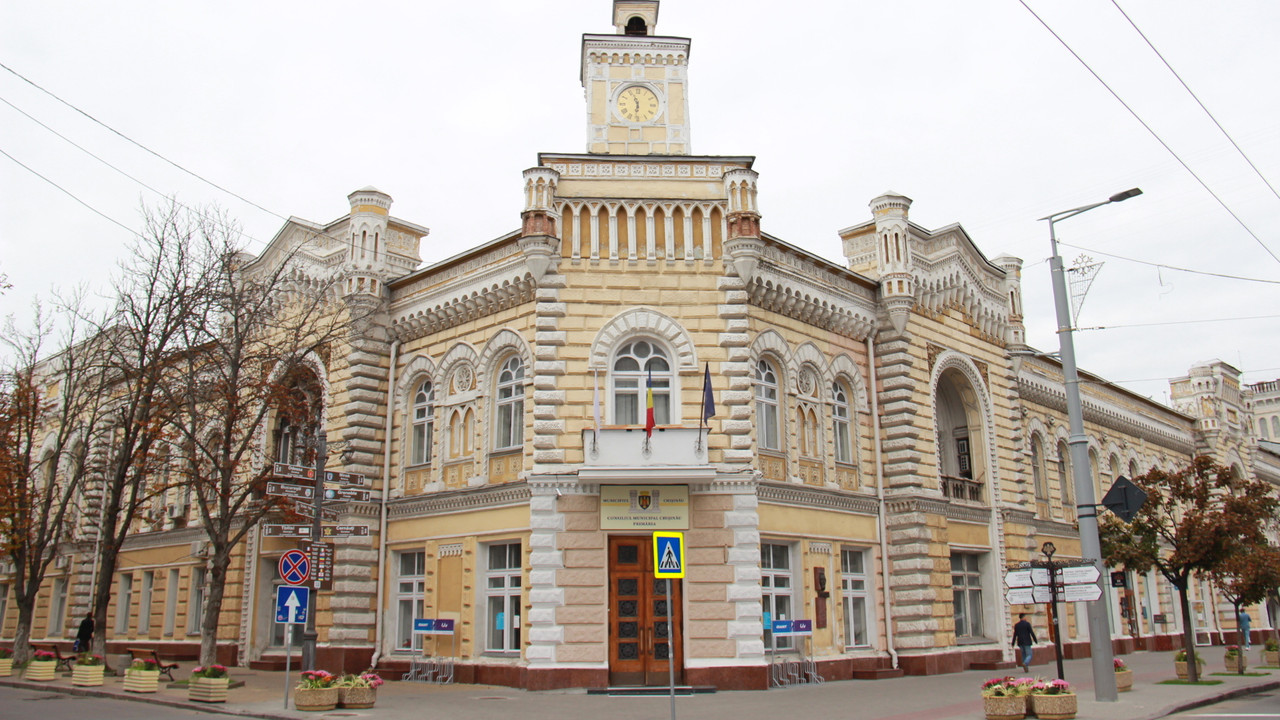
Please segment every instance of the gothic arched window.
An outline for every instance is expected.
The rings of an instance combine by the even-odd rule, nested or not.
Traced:
[[[433,438],[434,397],[432,383],[428,380],[422,382],[418,387],[413,397],[410,460],[410,465],[421,465],[430,463]]]
[[[853,463],[851,431],[851,407],[849,399],[850,395],[846,388],[841,382],[837,381],[832,386],[832,396],[833,400],[832,413],[834,444],[834,454],[836,462],[845,463]]]
[[[779,391],[778,373],[768,360],[759,359],[755,371],[755,397],[757,429],[757,442],[760,448],[775,451],[781,449],[779,428],[780,424]]]

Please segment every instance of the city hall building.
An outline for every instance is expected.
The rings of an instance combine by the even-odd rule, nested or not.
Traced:
[[[774,659],[810,657],[825,679],[950,672],[1011,659],[1008,638],[1017,612],[1031,612],[1047,638],[1045,607],[1008,605],[1002,578],[1005,568],[1037,558],[1045,540],[1057,545],[1059,559],[1078,557],[1061,365],[1025,343],[1019,258],[987,255],[959,224],[930,230],[911,221],[911,198],[887,191],[839,231],[844,257],[821,258],[765,231],[752,156],[697,156],[690,143],[689,39],[657,33],[658,1],[614,0],[614,33],[583,35],[580,67],[587,108],[586,152],[543,152],[524,174],[524,204],[511,209],[512,232],[420,269],[425,227],[392,215],[392,196],[371,187],[351,193],[348,214],[326,224],[290,219],[256,263],[293,248],[301,271],[341,279],[345,301],[375,311],[344,343],[313,359],[300,388],[315,398],[328,440],[350,450],[329,467],[370,477],[374,499],[337,505],[341,524],[370,526],[369,536],[336,539],[333,589],[318,592],[319,664],[324,668],[404,670],[421,655],[456,657],[456,680],[537,689],[666,683],[669,657],[681,684],[766,689]],[[1280,484],[1280,457],[1258,441],[1248,388],[1235,368],[1213,360],[1174,380],[1172,408],[1094,378],[1083,387],[1092,474],[1100,497],[1118,476],[1181,466],[1197,453]],[[107,638],[111,648],[157,647],[164,656],[194,656],[205,577],[203,546],[189,497],[175,491],[160,499],[124,549]],[[274,616],[279,556],[299,543],[258,530],[236,549],[220,630],[221,656],[234,663],[283,668],[285,634]],[[1171,648],[1181,623],[1170,586],[1153,573],[1105,590],[1121,648]],[[67,639],[88,603],[93,543],[67,543],[40,601],[33,638]],[[684,533],[683,580],[654,579],[653,531]],[[1196,624],[1210,640],[1236,625],[1229,608],[1202,583],[1194,589]],[[1070,648],[1087,647],[1082,606],[1066,604],[1060,625]],[[452,619],[453,635],[415,634],[414,619]],[[812,635],[772,635],[773,620],[810,620]],[[262,455],[287,462],[295,459],[267,433]],[[1271,612],[1256,606],[1254,628],[1272,627]],[[0,637],[13,637],[11,601]],[[0,573],[0,613],[8,589]]]

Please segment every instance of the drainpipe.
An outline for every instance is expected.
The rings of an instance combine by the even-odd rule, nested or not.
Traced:
[[[887,646],[893,669],[899,669],[899,658],[894,645],[892,599],[890,588],[890,565],[888,553],[887,527],[881,437],[879,414],[874,336],[868,335],[866,342],[869,376],[869,391],[874,441],[876,481],[876,491],[878,503],[878,530],[880,538],[880,556],[882,567],[882,588],[884,607],[884,623]]]
[[[393,341],[391,347],[384,433],[384,444],[382,482],[382,490],[380,502],[378,567],[378,580],[376,592],[375,617],[375,649],[370,662],[370,667],[376,667],[380,658],[383,644],[384,600],[386,583],[387,503],[390,491],[391,463],[391,439],[394,409],[396,400],[396,368],[400,343],[398,339]]]

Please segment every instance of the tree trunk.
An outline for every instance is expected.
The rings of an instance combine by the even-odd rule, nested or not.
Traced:
[[[34,614],[34,606],[35,596],[31,595],[26,601],[19,604],[18,611],[18,621],[12,647],[14,664],[17,665],[25,662],[31,657],[31,648],[30,644],[31,630]]]
[[[100,531],[102,540],[99,545],[97,576],[94,580],[92,599],[95,631],[92,641],[92,653],[106,656],[106,634],[108,610],[113,601],[112,582],[117,565],[119,548],[123,541],[117,541],[115,531],[118,521],[118,512],[110,509],[104,514]]]
[[[1178,587],[1180,609],[1183,615],[1183,634],[1184,646],[1187,656],[1187,667],[1189,682],[1199,682],[1199,667],[1196,661],[1193,622],[1190,611],[1190,607],[1187,587],[1185,583]]]
[[[1239,655],[1243,658],[1245,651],[1245,639],[1241,628],[1239,622],[1241,611],[1239,602],[1234,602],[1233,606],[1237,628],[1236,634],[1237,638],[1237,644]],[[1237,671],[1239,675],[1244,675],[1244,664],[1241,662],[1237,664]]]
[[[229,553],[215,551],[209,567],[209,579],[207,595],[201,623],[200,664],[206,666],[217,662],[217,637],[221,608],[225,594],[225,581],[227,568],[230,563]]]

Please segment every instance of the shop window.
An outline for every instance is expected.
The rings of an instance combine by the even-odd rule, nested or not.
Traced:
[[[398,552],[397,567],[398,571],[396,600],[396,624],[395,649],[400,650],[421,650],[424,636],[412,633],[414,620],[425,616],[424,598],[425,594],[425,552]]]
[[[974,639],[983,637],[983,609],[982,586],[980,570],[980,555],[965,553],[952,553],[951,558],[955,631],[957,638],[967,638]]]
[[[866,551],[859,549],[841,549],[841,598],[844,621],[844,645],[848,648],[869,646],[868,630],[871,626],[870,613],[870,589],[869,578],[866,571]]]

